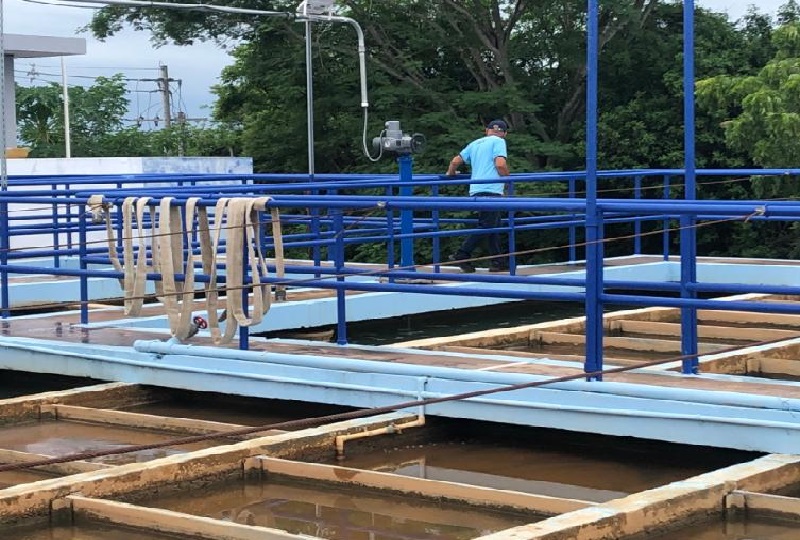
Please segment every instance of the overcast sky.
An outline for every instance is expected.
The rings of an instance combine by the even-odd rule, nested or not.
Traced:
[[[173,83],[172,88],[175,97],[173,110],[184,110],[190,118],[201,118],[209,116],[213,98],[208,89],[217,82],[222,68],[231,62],[228,54],[211,44],[199,44],[188,47],[167,46],[155,49],[148,41],[149,35],[144,32],[136,32],[128,28],[105,42],[99,42],[84,34],[76,34],[78,28],[85,25],[91,17],[92,10],[55,4],[57,0],[37,0],[33,2],[22,0],[0,0],[0,5],[4,6],[4,32],[12,33],[86,37],[87,43],[87,55],[82,57],[69,57],[66,62],[70,84],[86,84],[99,75],[109,76],[121,72],[131,79],[155,78],[159,76],[158,66],[164,64],[168,66],[170,78],[181,79],[180,93],[177,83]],[[131,117],[164,117],[155,82],[131,81],[129,85],[131,104]],[[52,59],[18,60],[15,69],[19,83],[26,84],[33,78],[39,82],[45,80],[60,81],[60,60]],[[696,5],[727,13],[732,20],[741,17],[753,2],[746,0],[696,0]],[[757,3],[762,11],[772,14],[786,0],[761,0]]]

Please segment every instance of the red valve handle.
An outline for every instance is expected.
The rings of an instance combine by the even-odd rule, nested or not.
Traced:
[[[206,320],[202,317],[200,316],[195,316],[192,321],[199,329],[206,329],[208,328],[208,324]]]

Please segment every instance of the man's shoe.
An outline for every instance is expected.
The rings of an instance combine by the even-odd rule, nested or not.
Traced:
[[[462,272],[467,274],[474,273],[476,272],[476,268],[470,263],[469,262],[459,263],[458,265]]]
[[[451,255],[448,259],[449,261],[454,263],[461,269],[462,273],[475,273],[476,269],[471,263],[462,259],[455,255]]]

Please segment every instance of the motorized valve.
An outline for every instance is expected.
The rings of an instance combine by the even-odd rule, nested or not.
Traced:
[[[424,148],[426,140],[424,135],[417,133],[411,134],[403,133],[399,121],[386,121],[385,128],[379,137],[373,138],[373,147],[378,151],[382,153],[387,152],[399,154],[408,154],[421,152]]]

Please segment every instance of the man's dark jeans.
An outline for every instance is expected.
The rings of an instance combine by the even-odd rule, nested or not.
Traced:
[[[461,260],[472,258],[472,253],[481,241],[486,241],[489,255],[493,256],[490,262],[492,267],[499,268],[506,268],[508,265],[506,258],[496,256],[501,255],[500,236],[497,232],[485,233],[487,234],[476,233],[467,237],[457,252],[455,258]],[[492,229],[500,226],[502,211],[479,211],[477,215],[478,219],[478,227],[482,229]],[[497,197],[501,195],[492,193],[477,193],[475,197]]]

